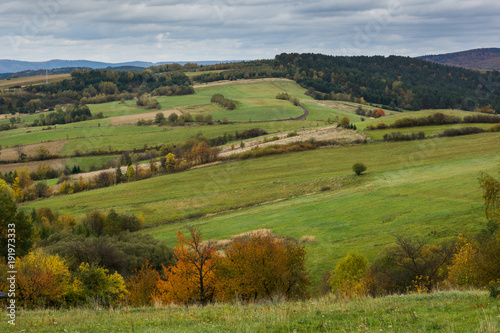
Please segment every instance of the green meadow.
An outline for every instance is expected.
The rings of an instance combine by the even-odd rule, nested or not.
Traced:
[[[164,240],[171,246],[175,245],[177,232],[188,223],[200,226],[207,239],[224,239],[236,234],[260,228],[271,228],[275,233],[298,238],[312,235],[316,240],[306,245],[312,277],[316,283],[324,270],[330,270],[336,261],[351,251],[359,251],[372,260],[388,244],[394,241],[393,235],[400,233],[422,236],[434,242],[452,239],[461,232],[477,232],[485,225],[482,195],[477,179],[481,171],[495,172],[500,162],[500,142],[498,133],[486,133],[463,137],[431,139],[420,141],[345,146],[227,163],[86,192],[56,197],[24,204],[26,209],[48,206],[62,213],[70,212],[78,216],[94,209],[110,209],[144,215],[147,228],[143,231]],[[354,176],[350,166],[359,161],[368,165],[367,173],[360,177]]]

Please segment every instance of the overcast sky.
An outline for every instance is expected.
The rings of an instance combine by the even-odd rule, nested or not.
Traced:
[[[413,56],[443,53],[486,47],[500,47],[500,0],[426,0],[420,1],[398,0],[325,0],[307,1],[285,0],[183,0],[1,0],[0,5],[0,59],[11,59],[31,61],[43,61],[53,59],[84,59],[109,62],[142,61],[245,60],[271,58],[282,52],[311,52],[335,55],[402,55]]]

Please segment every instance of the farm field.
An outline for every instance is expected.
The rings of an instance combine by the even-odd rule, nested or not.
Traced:
[[[15,332],[22,332],[34,329],[38,332],[90,332],[94,331],[129,332],[293,332],[348,332],[353,331],[402,332],[496,332],[500,326],[500,320],[498,316],[498,301],[489,299],[486,292],[471,291],[465,292],[454,291],[429,294],[396,295],[372,299],[367,297],[335,301],[334,296],[326,297],[300,302],[277,302],[247,305],[229,304],[218,304],[201,307],[185,307],[177,306],[138,308],[101,309],[37,310],[19,310],[15,328],[8,327],[7,321],[0,321],[0,329]]]
[[[18,85],[23,86],[28,85],[45,84],[46,80],[46,75],[41,75],[39,76],[21,77],[8,80],[0,80],[0,88],[8,88],[12,86],[16,86]],[[48,82],[50,83],[55,82],[70,78],[70,74],[57,74],[55,75],[48,75]]]
[[[170,245],[174,245],[176,232],[188,223],[200,226],[207,238],[222,239],[254,229],[271,228],[275,233],[293,237],[314,236],[316,241],[306,245],[312,277],[316,283],[323,271],[331,269],[336,261],[350,251],[359,251],[372,260],[384,246],[394,241],[393,234],[410,230],[414,234],[436,241],[450,239],[462,232],[474,232],[480,230],[485,224],[482,195],[477,179],[481,171],[494,172],[500,162],[500,142],[498,133],[485,133],[465,137],[432,139],[421,141],[372,144],[330,148],[228,163],[101,189],[27,203],[25,209],[48,206],[63,213],[83,214],[93,209],[108,209],[144,215],[148,227],[144,232],[166,241]],[[360,160],[368,166],[367,174],[359,178],[353,175],[351,165]],[[199,219],[183,220],[206,215]],[[325,187],[332,187],[327,191],[320,191]]]

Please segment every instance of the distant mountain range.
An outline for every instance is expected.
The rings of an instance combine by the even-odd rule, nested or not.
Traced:
[[[133,67],[146,68],[155,65],[159,65],[177,63],[183,65],[187,63],[187,61],[181,62],[161,62],[157,63],[149,62],[137,61],[118,63],[109,63],[84,60],[60,60],[56,59],[43,62],[32,62],[4,59],[0,61],[0,73],[15,73],[34,70],[47,70],[63,68],[89,68],[96,69],[112,67],[112,68],[119,67]],[[194,62],[200,65],[209,65],[227,62],[233,62],[237,60],[230,60],[226,61],[189,61]]]
[[[465,51],[435,55],[429,55],[416,57],[420,59],[437,63],[472,69],[491,70],[500,70],[500,48],[483,48],[481,49],[476,49]]]

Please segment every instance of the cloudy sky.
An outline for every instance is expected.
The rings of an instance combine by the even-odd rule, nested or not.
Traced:
[[[311,1],[277,0],[89,0],[1,0],[0,5],[0,59],[11,59],[31,61],[43,61],[53,59],[84,59],[109,62],[140,61],[244,60],[270,58],[282,52],[313,52],[335,55],[402,55],[413,56],[442,53],[485,47],[500,47],[500,0],[321,0]]]

